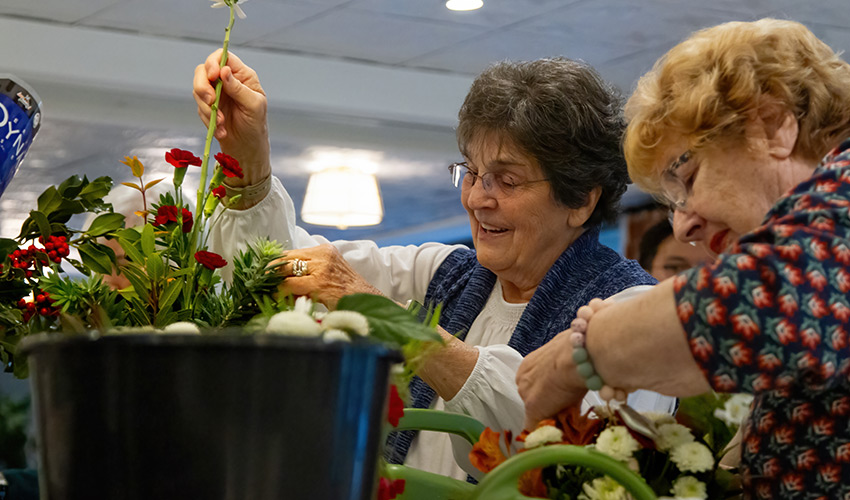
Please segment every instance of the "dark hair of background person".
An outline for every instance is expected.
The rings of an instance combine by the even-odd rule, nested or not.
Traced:
[[[655,224],[645,231],[640,240],[638,262],[646,271],[651,273],[653,261],[662,242],[673,235],[673,229],[668,220],[665,218]]]
[[[614,221],[617,217],[619,201],[626,189],[629,180],[621,142],[625,127],[622,96],[614,87],[604,81],[594,69],[585,63],[562,58],[552,58],[526,62],[500,62],[491,66],[475,79],[459,113],[457,135],[460,151],[466,154],[468,145],[482,133],[498,132],[537,161],[552,187],[555,200],[564,206],[578,208],[585,204],[589,192],[599,185],[602,192],[596,207],[585,226]]]

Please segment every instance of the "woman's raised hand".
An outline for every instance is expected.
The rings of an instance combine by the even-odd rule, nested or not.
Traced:
[[[309,296],[312,300],[322,303],[330,310],[335,309],[338,301],[343,296],[356,293],[367,293],[381,295],[381,292],[370,284],[352,268],[333,245],[329,244],[314,247],[287,251],[285,259],[288,263],[280,268],[286,279],[280,286],[280,292],[299,296]]]
[[[215,136],[219,143],[222,151],[239,161],[245,175],[243,179],[233,178],[227,180],[230,185],[237,186],[255,184],[270,175],[269,143],[267,121],[267,100],[256,73],[253,69],[246,65],[233,53],[229,53],[226,65],[220,69],[222,50],[220,49],[211,54],[204,63],[196,67],[193,82],[193,95],[197,103],[199,117],[206,127],[210,123],[211,107],[215,100],[215,83],[220,77],[223,83],[219,108],[217,112]]]

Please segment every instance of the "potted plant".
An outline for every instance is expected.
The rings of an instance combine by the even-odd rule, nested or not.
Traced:
[[[283,248],[271,241],[256,241],[233,259],[234,281],[223,283],[218,270],[228,263],[206,247],[206,229],[223,209],[223,178],[242,175],[237,159],[218,153],[210,176],[208,170],[213,126],[211,122],[202,158],[175,148],[164,156],[174,169],[172,190],[150,201],[151,188],[163,179],[145,179],[145,167],[135,156],[123,159],[137,181],[123,184],[138,194],[140,225],[125,228],[125,218],[103,199],[112,188],[112,179],[73,176],[43,192],[16,239],[0,239],[0,362],[18,377],[31,377],[39,440],[42,499],[231,498],[301,498],[370,499],[377,484],[376,465],[392,367],[403,360],[400,353],[407,345],[440,340],[434,329],[388,299],[364,294],[342,298],[335,311],[322,316],[307,298],[280,297],[276,291],[284,278],[277,269],[286,263]],[[191,207],[181,189],[187,168],[201,167],[195,207]],[[231,14],[224,41],[224,62],[239,0],[217,0],[212,7],[226,6]],[[131,282],[128,288],[113,291],[101,278],[117,269]],[[71,226],[74,215],[89,214],[90,224],[82,230]],[[62,266],[76,268],[85,278],[70,278]],[[127,254],[119,263],[110,242]]]

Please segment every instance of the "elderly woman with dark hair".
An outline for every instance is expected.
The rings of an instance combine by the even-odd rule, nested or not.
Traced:
[[[557,336],[552,342],[525,358],[517,377],[526,404],[528,425],[582,399],[586,389],[572,354],[580,346],[604,382],[624,390],[649,389],[681,397],[713,389],[723,392],[748,392],[756,397],[743,433],[742,468],[745,498],[850,498],[850,301],[850,65],[799,22],[766,19],[749,23],[729,23],[697,32],[669,51],[641,81],[625,109],[630,119],[624,145],[631,175],[641,186],[665,199],[675,212],[674,229],[680,241],[705,241],[717,259],[670,278],[631,301],[607,305],[595,302],[581,313],[590,320]],[[586,339],[584,347],[573,344],[573,336]]]
[[[211,245],[228,256],[252,237],[263,233],[292,246],[286,258],[301,261],[298,266],[287,265],[286,290],[294,294],[312,296],[332,309],[342,295],[359,292],[382,293],[398,301],[416,300],[430,306],[442,304],[440,324],[446,346],[429,354],[410,389],[413,407],[431,407],[469,414],[494,428],[521,431],[523,410],[513,377],[522,357],[568,326],[578,307],[594,296],[608,297],[655,281],[633,261],[628,261],[598,242],[600,222],[613,219],[628,179],[620,143],[624,125],[619,97],[590,67],[564,58],[494,65],[475,80],[459,114],[458,141],[464,161],[448,167],[470,221],[475,250],[434,243],[417,246],[380,248],[370,241],[328,241],[296,227],[292,202],[280,182],[271,175],[265,121],[266,99],[255,73],[232,54],[220,72],[218,51],[196,70],[194,90],[202,121],[208,121],[214,92],[210,82],[222,77],[225,99],[218,116],[217,136],[223,151],[241,160],[246,177],[228,190],[240,189],[243,211],[226,210],[211,235]],[[451,458],[451,439],[442,433],[414,440],[412,433],[400,433],[390,440],[391,460],[453,477],[466,477]],[[658,411],[672,411],[675,399],[644,392],[632,396],[633,405]],[[585,405],[599,403],[597,395],[589,394]]]

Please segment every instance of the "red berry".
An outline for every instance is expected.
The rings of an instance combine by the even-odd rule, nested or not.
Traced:
[[[18,307],[22,309],[23,309],[27,307],[27,301],[23,298],[21,298],[18,302]]]
[[[42,294],[40,294],[36,296],[36,302],[39,303],[44,302],[45,298],[46,297]]]
[[[47,307],[43,307],[39,310],[39,314],[43,316],[47,316],[50,312],[50,311]]]
[[[61,257],[57,256],[57,257],[53,259],[52,258],[53,262],[57,263],[61,263]]]
[[[36,307],[36,305],[32,302],[27,302],[26,305],[26,309],[31,312],[35,311]]]
[[[46,251],[49,251],[54,250],[54,246],[56,246],[51,242],[50,242],[46,244],[45,245],[44,247]]]
[[[33,275],[32,271],[28,270],[27,270],[25,274],[26,278],[31,278]]]
[[[48,256],[50,259],[54,259],[58,256],[57,251],[53,250],[52,250],[48,252]]]

